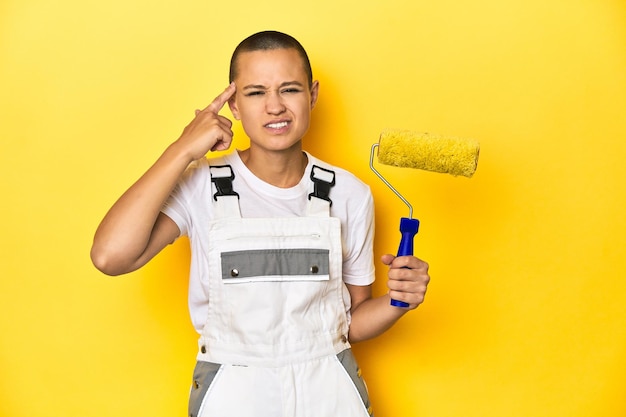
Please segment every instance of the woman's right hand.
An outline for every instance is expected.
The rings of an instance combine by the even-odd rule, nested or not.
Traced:
[[[187,154],[191,161],[202,158],[210,151],[219,151],[228,149],[231,144],[233,136],[231,120],[218,114],[223,107],[236,92],[236,87],[234,81],[203,110],[196,110],[196,116],[185,128],[183,132],[175,144],[181,146],[183,151]]]

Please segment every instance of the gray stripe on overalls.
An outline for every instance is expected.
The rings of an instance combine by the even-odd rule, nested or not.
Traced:
[[[208,390],[221,366],[220,364],[212,363],[211,362],[197,361],[193,374],[193,381],[189,401],[188,415],[191,417],[197,417],[199,414],[200,408]]]
[[[374,417],[372,410],[368,392],[366,386],[355,358],[350,348],[338,353],[337,357],[351,379],[357,389],[362,400],[370,416]]]
[[[230,281],[238,279],[265,276],[306,276],[329,275],[329,251],[324,249],[304,249],[246,250],[221,253],[222,273],[222,279]]]

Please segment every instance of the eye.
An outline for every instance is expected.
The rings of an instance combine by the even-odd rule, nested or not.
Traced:
[[[280,91],[283,93],[298,93],[302,91],[300,89],[291,87],[292,88],[287,88]]]
[[[246,97],[259,96],[264,94],[264,92],[260,90],[256,91],[251,91],[245,94]]]

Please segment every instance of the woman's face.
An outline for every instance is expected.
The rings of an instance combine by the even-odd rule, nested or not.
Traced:
[[[251,147],[256,146],[269,151],[280,151],[290,149],[294,147],[301,148],[301,140],[309,128],[311,111],[317,99],[319,85],[316,80],[310,88],[301,57],[295,49],[274,49],[241,53],[237,58],[236,93],[229,103],[232,112],[236,119],[241,120],[243,127],[251,142]]]

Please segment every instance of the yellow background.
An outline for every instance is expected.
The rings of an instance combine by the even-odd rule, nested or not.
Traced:
[[[308,49],[322,93],[305,146],[316,156],[349,169],[372,186],[377,204],[377,256],[397,250],[399,217],[408,214],[401,202],[368,170],[369,149],[385,126],[479,139],[482,145],[479,166],[473,179],[388,167],[379,169],[413,202],[422,226],[416,241],[416,254],[430,262],[432,279],[426,303],[381,338],[355,346],[378,416],[517,416],[552,417],[625,416],[626,375],[626,220],[626,5],[623,0],[488,0],[460,1],[390,0],[379,2],[321,0],[303,3],[117,0],[3,0],[0,6],[0,155],[2,235],[0,241],[0,416],[183,416],[197,342],[186,308],[188,249],[184,240],[171,247],[141,271],[120,278],[106,278],[92,267],[88,255],[93,232],[106,210],[180,132],[198,107],[206,106],[227,84],[227,63],[236,44],[251,32],[271,28],[293,33]],[[379,270],[376,293],[385,292],[383,268]],[[246,146],[241,127],[236,125],[237,147]]]

